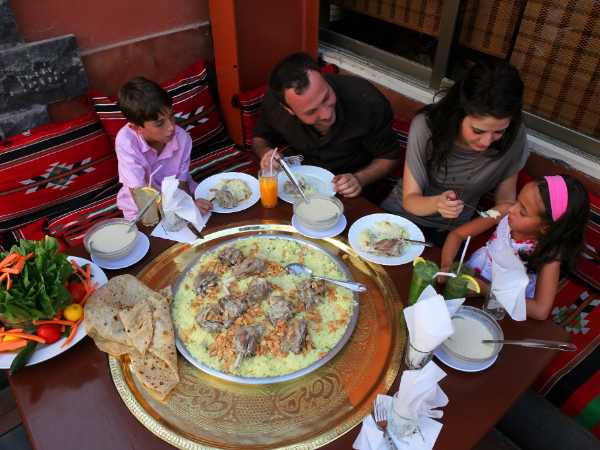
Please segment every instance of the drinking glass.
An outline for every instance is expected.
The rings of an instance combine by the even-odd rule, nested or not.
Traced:
[[[405,357],[405,361],[407,366],[409,370],[418,370],[422,369],[425,365],[431,361],[434,355],[434,351],[427,352],[419,350],[412,345],[409,334],[408,339],[408,344],[406,350]]]
[[[503,306],[498,300],[494,293],[492,284],[490,284],[488,292],[484,303],[482,309],[490,315],[497,320],[502,320],[506,314],[506,310]]]
[[[409,437],[413,434],[418,424],[417,420],[411,419],[407,419],[403,417],[396,411],[395,406],[397,402],[397,398],[399,393],[398,392],[393,395],[392,404],[388,416],[390,420],[388,426],[388,431],[392,433],[399,439]]]
[[[410,288],[407,301],[409,306],[414,305],[425,288],[430,285],[435,287],[438,278],[433,276],[439,271],[439,267],[433,261],[427,261],[423,262],[421,261],[414,265]]]
[[[262,205],[267,208],[272,208],[278,205],[278,171],[276,170],[271,171],[269,170],[260,169],[258,175],[260,188],[261,200]]]
[[[465,298],[468,290],[468,280],[464,278],[460,277],[460,275],[468,275],[472,277],[474,276],[474,271],[471,266],[463,262],[461,266],[460,273],[457,272],[460,264],[459,262],[454,262],[450,267],[449,272],[457,275],[457,277],[448,277],[446,283],[443,296],[445,300],[448,300],[461,298]]]
[[[163,225],[166,231],[171,232],[176,232],[181,230],[185,225],[186,221],[180,217],[173,211],[164,211],[162,204],[160,201],[159,205],[159,209],[162,220]]]
[[[133,198],[139,211],[146,205],[157,191],[153,188],[145,186],[146,187],[140,187],[133,189]],[[141,219],[143,226],[153,226],[159,223],[160,220],[157,206],[160,201],[160,195],[156,200],[144,214]]]

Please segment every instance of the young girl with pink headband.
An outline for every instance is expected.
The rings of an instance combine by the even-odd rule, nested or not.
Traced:
[[[558,285],[561,263],[570,268],[575,266],[584,245],[584,232],[590,208],[587,192],[580,181],[570,175],[559,175],[539,178],[525,185],[521,191],[515,203],[502,203],[493,208],[500,213],[500,217],[494,218],[479,217],[452,231],[449,235],[443,248],[441,270],[447,272],[463,241],[469,236],[474,236],[497,225],[496,230],[485,246],[477,250],[467,262],[484,278],[490,281],[492,264],[491,255],[503,248],[510,248],[525,263],[530,282],[526,290],[526,301],[527,315],[535,319],[544,320],[551,311]],[[481,283],[482,294],[486,294],[489,286]]]

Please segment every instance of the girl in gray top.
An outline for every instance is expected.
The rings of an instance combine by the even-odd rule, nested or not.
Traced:
[[[522,169],[529,154],[525,128],[521,120],[521,111],[524,86],[517,69],[502,61],[478,63],[450,88],[439,102],[428,105],[421,109],[411,124],[406,154],[404,176],[381,206],[386,211],[403,216],[415,223],[422,229],[426,237],[437,245],[442,246],[448,233],[471,219],[473,210],[463,205],[476,206],[480,198],[484,193],[493,189],[496,204],[515,201],[517,174]]]

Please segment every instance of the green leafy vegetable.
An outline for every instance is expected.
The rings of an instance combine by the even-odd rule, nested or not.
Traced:
[[[21,273],[11,276],[12,282],[10,289],[6,291],[6,283],[0,283],[0,315],[7,317],[10,321],[27,320],[52,319],[57,312],[72,303],[72,298],[65,287],[65,283],[74,270],[66,255],[58,252],[60,248],[57,239],[47,236],[43,241],[33,241],[21,240],[18,246],[13,246],[11,250],[18,251],[22,256],[33,252],[34,256],[25,261]],[[0,261],[6,257],[9,252],[0,253]]]

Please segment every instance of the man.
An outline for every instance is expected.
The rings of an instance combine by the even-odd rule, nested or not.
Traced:
[[[393,114],[389,103],[381,93],[367,81],[357,77],[334,74],[321,74],[318,64],[307,53],[295,53],[281,60],[270,75],[269,85],[263,98],[260,118],[252,133],[252,149],[261,160],[261,168],[269,168],[275,145],[281,138],[289,143],[294,151],[304,156],[309,163],[327,169],[336,175],[334,179],[334,190],[345,197],[356,197],[369,185],[392,173],[399,164],[401,153],[396,134],[392,128]]]

